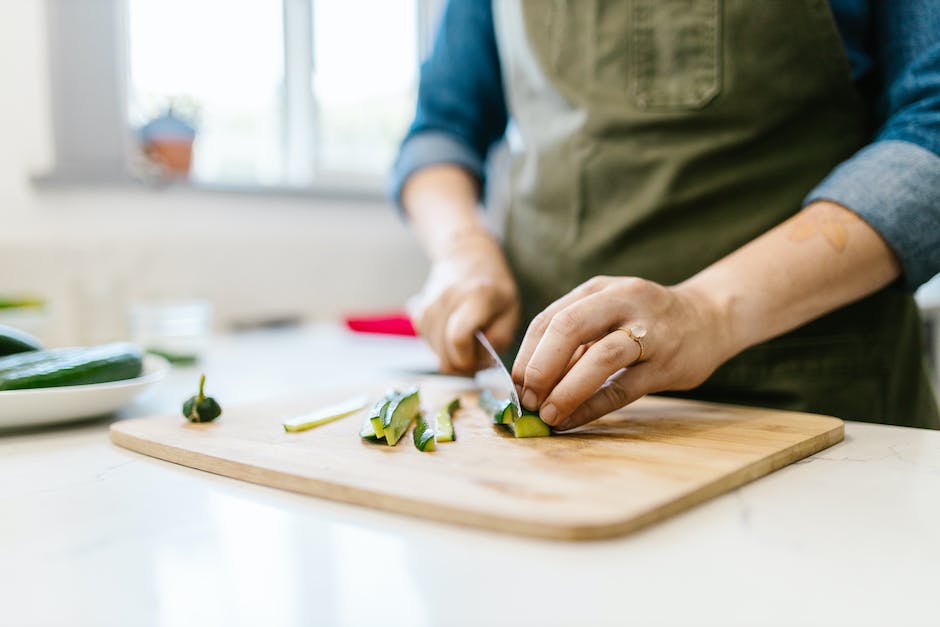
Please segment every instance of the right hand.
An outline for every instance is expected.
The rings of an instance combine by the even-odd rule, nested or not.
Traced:
[[[464,234],[449,251],[432,263],[431,270],[422,291],[409,301],[409,310],[416,328],[438,356],[440,371],[448,373],[471,373],[482,361],[474,335],[476,330],[482,330],[498,352],[511,344],[520,321],[520,305],[518,291],[502,251],[494,238],[486,232]]]

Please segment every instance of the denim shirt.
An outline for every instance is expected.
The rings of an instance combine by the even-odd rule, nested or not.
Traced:
[[[878,231],[900,259],[907,288],[914,289],[940,271],[940,0],[829,0],[850,64],[853,79],[875,113],[878,129],[871,142],[837,168],[806,196],[805,204],[827,199],[851,209]],[[486,158],[490,148],[504,136],[509,116],[505,100],[490,1],[478,0],[448,0],[430,57],[422,63],[416,115],[404,141],[392,175],[391,194],[397,202],[405,179],[420,168],[437,163],[454,163],[467,169],[483,183]]]

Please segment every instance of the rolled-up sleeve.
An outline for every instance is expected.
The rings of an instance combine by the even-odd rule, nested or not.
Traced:
[[[399,207],[402,186],[409,176],[420,169],[434,164],[451,163],[466,168],[483,186],[486,159],[489,150],[504,134],[508,118],[493,24],[491,3],[478,0],[450,0],[444,10],[431,53],[421,66],[415,117],[401,146],[390,180],[389,195]]]
[[[878,231],[901,261],[906,287],[915,289],[940,271],[940,2],[933,0],[895,0],[872,3],[878,63],[882,71],[884,86],[880,107],[884,121],[874,141],[838,167],[806,197],[805,204],[821,200],[830,200],[851,209]]]

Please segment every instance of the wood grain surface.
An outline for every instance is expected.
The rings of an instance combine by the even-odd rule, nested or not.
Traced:
[[[214,423],[190,424],[180,416],[161,416],[118,421],[111,426],[111,440],[122,447],[193,468],[277,488],[445,522],[556,539],[592,539],[620,535],[665,518],[842,441],[843,421],[826,416],[650,397],[572,432],[547,438],[514,439],[501,427],[494,426],[477,406],[475,391],[433,378],[396,382],[401,386],[417,382],[421,387],[422,406],[430,418],[445,401],[459,393],[463,407],[454,418],[456,442],[439,444],[435,452],[423,453],[414,448],[410,432],[394,447],[360,440],[358,433],[365,411],[302,433],[285,433],[281,419],[364,393],[362,389],[335,390],[297,399],[226,408],[222,417]],[[391,385],[365,391],[377,398]]]

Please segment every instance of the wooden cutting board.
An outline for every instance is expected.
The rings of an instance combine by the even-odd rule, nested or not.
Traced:
[[[215,423],[191,424],[174,415],[120,421],[111,426],[111,440],[120,446],[175,463],[263,485],[441,521],[558,539],[593,539],[623,534],[660,520],[842,441],[843,422],[826,416],[648,397],[575,432],[544,438],[516,439],[492,423],[477,406],[475,392],[459,391],[463,407],[455,417],[456,442],[438,444],[436,453],[419,453],[407,433],[396,447],[363,441],[357,436],[365,411],[303,433],[285,433],[281,419],[364,393],[360,389],[322,393],[308,398],[228,408]],[[432,380],[420,382],[423,408],[432,417],[437,408],[456,393],[456,389]],[[365,391],[377,399],[389,386]]]

